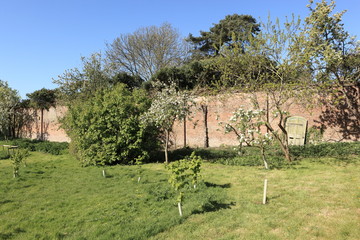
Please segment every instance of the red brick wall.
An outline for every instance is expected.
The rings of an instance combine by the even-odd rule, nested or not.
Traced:
[[[202,147],[204,144],[204,130],[203,115],[199,104],[206,104],[208,107],[208,127],[209,143],[210,147],[216,147],[222,145],[234,145],[238,144],[235,134],[233,133],[224,134],[223,129],[218,125],[219,121],[227,122],[234,111],[241,107],[248,109],[252,107],[249,96],[245,94],[236,93],[234,94],[227,94],[203,98],[196,98],[197,106],[193,110],[192,119],[186,122],[187,129],[186,133],[187,145],[193,147]],[[49,141],[71,141],[62,128],[60,128],[59,121],[66,111],[66,107],[60,107],[52,108],[48,111],[44,111],[45,135]],[[323,123],[320,118],[321,114],[325,110],[323,106],[317,105],[310,111],[298,104],[293,104],[289,103],[286,110],[291,113],[291,116],[301,116],[308,119],[308,127],[315,126],[320,128]],[[334,126],[327,126],[322,127],[325,129],[323,139],[327,141],[358,140],[359,133],[351,136],[347,139],[343,138],[344,129]],[[184,143],[184,130],[182,122],[176,122],[173,129],[172,140],[174,147],[182,147]],[[30,138],[36,138],[39,134],[39,129],[40,119],[38,117],[35,123]],[[266,103],[264,96],[260,96],[260,102]],[[261,108],[266,109],[265,103]]]

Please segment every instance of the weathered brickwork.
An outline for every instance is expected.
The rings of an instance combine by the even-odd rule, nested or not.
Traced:
[[[191,120],[186,120],[186,142],[188,146],[195,147],[203,147],[205,132],[204,127],[203,114],[200,105],[203,104],[208,106],[208,116],[207,114],[208,125],[209,147],[215,147],[225,145],[236,145],[237,141],[234,133],[225,134],[219,125],[219,121],[227,122],[233,112],[240,107],[250,109],[252,105],[248,96],[243,94],[238,93],[236,94],[227,94],[204,98],[196,98],[197,106],[193,110],[194,114],[191,116]],[[357,141],[359,134],[354,134],[344,137],[344,129],[334,126],[326,126],[321,120],[322,113],[325,109],[320,104],[314,106],[310,111],[299,104],[289,103],[286,110],[293,116],[301,116],[308,119],[308,127],[314,126],[318,128],[324,128],[323,141]],[[48,111],[44,111],[45,136],[50,141],[70,141],[64,130],[60,128],[59,119],[63,116],[66,111],[66,107],[59,106],[55,108],[52,108]],[[183,122],[175,122],[173,130],[172,139],[173,147],[182,147],[184,144],[184,126]],[[27,137],[36,138],[39,134],[39,130],[40,120],[38,116],[31,132]],[[266,103],[265,98],[260,96],[260,102]],[[266,104],[260,108],[266,109]],[[272,116],[269,114],[270,120]]]

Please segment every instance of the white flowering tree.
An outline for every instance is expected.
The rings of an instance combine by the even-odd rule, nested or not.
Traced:
[[[270,144],[272,140],[272,136],[268,133],[265,133],[261,131],[262,126],[264,129],[266,122],[264,121],[266,113],[264,110],[244,110],[243,108],[239,108],[238,110],[234,112],[227,123],[221,122],[220,123],[224,128],[226,133],[232,132],[236,134],[239,141],[239,152],[242,153],[242,149],[243,145],[252,146],[258,147],[260,149],[265,168],[267,169],[269,168],[265,153],[266,146]]]
[[[177,90],[174,84],[168,86],[162,85],[160,90],[156,93],[153,99],[150,109],[144,114],[143,121],[148,124],[153,124],[164,132],[165,138],[164,143],[165,159],[165,163],[168,163],[168,154],[169,140],[170,134],[172,130],[173,125],[176,120],[183,121],[191,112],[191,108],[194,104],[193,98],[191,94],[187,91],[181,91]]]

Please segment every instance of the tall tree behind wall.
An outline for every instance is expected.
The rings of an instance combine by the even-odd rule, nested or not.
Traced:
[[[36,109],[39,109],[41,112],[40,134],[39,139],[41,140],[45,140],[44,137],[44,119],[43,115],[45,110],[49,111],[50,107],[55,107],[56,105],[56,101],[55,90],[53,90],[42,88],[42,89],[32,92],[34,93],[27,94],[27,96],[30,100],[30,105]]]
[[[167,23],[163,23],[160,27],[152,26],[141,28],[130,34],[123,34],[114,40],[111,44],[107,44],[107,51],[106,53],[108,62],[117,73],[123,71],[135,76],[140,76],[145,81],[147,81],[159,70],[166,67],[176,66],[182,63],[188,54],[188,50],[187,46],[180,36],[177,30]]]
[[[215,56],[219,54],[223,46],[228,47],[235,43],[233,42],[234,36],[237,40],[237,44],[240,44],[244,50],[245,45],[249,43],[249,34],[256,35],[260,30],[260,25],[256,21],[256,19],[249,15],[241,15],[235,14],[231,15],[227,15],[224,19],[221,20],[207,31],[200,31],[200,37],[194,37],[191,33],[187,39],[194,46],[195,54],[207,56]]]

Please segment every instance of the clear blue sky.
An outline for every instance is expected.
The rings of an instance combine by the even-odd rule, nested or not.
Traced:
[[[308,0],[224,0],[220,1],[208,0],[180,0],[176,1],[168,0],[0,0],[0,79],[8,82],[11,87],[18,90],[21,96],[25,98],[27,94],[44,87],[52,89],[58,87],[52,83],[52,79],[63,73],[67,69],[80,66],[80,56],[87,56],[96,51],[105,51],[105,42],[112,42],[119,34],[133,33],[137,28],[153,25],[160,25],[164,22],[169,22],[185,37],[190,33],[197,36],[200,30],[207,31],[213,23],[217,23],[228,14],[249,14],[258,19],[260,18],[265,21],[270,12],[272,18],[289,16],[293,13],[297,16],[305,17],[308,13],[307,7]],[[337,11],[348,10],[344,17],[345,28],[353,35],[360,36],[360,0],[337,0]]]

